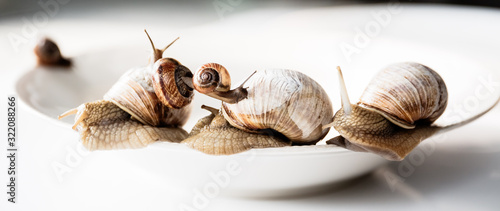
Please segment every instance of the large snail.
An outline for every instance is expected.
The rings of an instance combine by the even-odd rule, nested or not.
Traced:
[[[197,91],[222,101],[221,112],[224,118],[232,127],[239,129],[231,131],[240,134],[267,134],[268,139],[261,139],[261,141],[275,142],[274,137],[283,137],[279,140],[287,139],[296,145],[314,144],[323,138],[330,128],[323,128],[326,124],[331,123],[333,114],[332,103],[323,88],[314,80],[302,73],[290,70],[278,69],[261,70],[254,73],[236,89],[230,90],[231,82],[228,72],[221,64],[209,63],[200,67],[193,77],[193,86]],[[225,133],[208,131],[202,135],[188,138],[184,143],[191,142],[190,146],[201,151],[212,154],[231,154],[257,147],[251,144],[243,146],[237,140],[231,141],[220,141],[228,135]],[[233,145],[234,151],[211,149],[215,147],[231,149]],[[218,115],[214,115],[214,119],[219,119]],[[192,142],[194,138],[197,142]],[[206,138],[210,134],[210,138]]]
[[[187,120],[191,110],[190,105],[193,96],[192,81],[192,74],[189,69],[173,58],[162,58],[163,53],[175,40],[163,49],[156,49],[149,35],[147,35],[153,48],[153,52],[150,63],[146,66],[129,70],[120,78],[104,96],[104,100],[86,103],[61,115],[60,118],[76,113],[73,129],[77,130],[84,146],[90,150],[101,149],[138,148],[161,139],[166,141],[179,142],[187,137],[187,132],[180,128]]]
[[[341,90],[342,108],[335,114],[333,122],[326,127],[333,126],[341,135],[332,139],[326,143],[341,146],[354,151],[372,152],[390,160],[401,160],[407,155],[423,140],[437,133],[450,130],[471,122],[489,111],[492,107],[477,115],[461,122],[446,126],[440,126],[432,124],[444,112],[447,105],[448,95],[446,85],[440,76],[432,69],[421,64],[408,62],[391,65],[379,72],[372,80],[365,90],[357,104],[351,105],[348,96],[343,77],[339,66],[338,70]]]

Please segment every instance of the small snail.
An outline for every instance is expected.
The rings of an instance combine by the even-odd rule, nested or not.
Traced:
[[[37,60],[39,65],[51,66],[56,66],[67,67],[71,65],[71,61],[68,59],[62,56],[62,55],[59,48],[55,42],[48,38],[42,38],[37,44],[34,49],[34,52],[37,57]]]
[[[129,70],[121,77],[104,96],[104,100],[84,104],[63,114],[59,118],[73,114],[77,114],[73,128],[79,132],[83,143],[89,150],[100,149],[132,148],[142,147],[159,139],[174,142],[179,142],[187,137],[187,132],[180,127],[186,122],[191,110],[190,105],[193,96],[192,81],[192,74],[189,69],[181,64],[177,60],[170,58],[162,58],[163,53],[174,41],[163,49],[156,49],[149,35],[147,35],[153,48],[152,61],[146,66]]]
[[[322,127],[331,122],[333,114],[331,101],[321,86],[311,78],[302,73],[290,70],[280,69],[275,69],[256,71],[236,89],[230,90],[231,82],[228,72],[221,64],[209,63],[200,67],[193,77],[193,86],[197,91],[222,101],[221,113],[230,125],[245,132],[254,133],[272,132],[274,134],[281,134],[295,144],[314,144],[323,138],[330,129]]]
[[[355,151],[372,152],[390,160],[401,160],[407,155],[423,140],[439,132],[444,132],[458,127],[468,123],[483,115],[493,107],[467,120],[447,126],[440,126],[432,124],[444,112],[447,105],[448,95],[446,85],[440,76],[432,69],[421,64],[409,62],[394,64],[380,71],[372,80],[365,90],[357,104],[351,106],[341,71],[337,66],[341,90],[342,108],[335,114],[333,122],[325,127],[333,126],[341,135],[326,142],[337,145]]]

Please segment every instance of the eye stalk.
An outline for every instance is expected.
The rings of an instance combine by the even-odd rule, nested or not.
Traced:
[[[153,49],[153,53],[150,59],[154,59],[151,62],[153,63],[157,61],[163,57],[163,52],[167,49],[174,43],[180,38],[178,37],[174,40],[168,45],[164,48],[163,49],[159,49],[155,48],[155,46],[152,40],[147,31],[148,30],[144,30],[150,42]]]
[[[350,115],[352,110],[351,104],[348,95],[347,90],[343,76],[341,69],[339,66],[337,66],[339,83],[340,89],[340,93],[341,97],[342,107],[344,111],[345,115]]]
[[[246,98],[248,94],[246,88],[242,87],[245,82],[244,82],[238,87],[236,89],[230,90],[231,85],[231,81],[230,76],[226,68],[219,64],[215,63],[208,63],[201,66],[198,70],[193,77],[193,86],[197,91],[201,93],[220,100],[227,103],[233,104],[238,102]]]

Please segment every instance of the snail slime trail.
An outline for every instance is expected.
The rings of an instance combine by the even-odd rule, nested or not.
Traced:
[[[17,187],[18,180],[17,179],[17,161],[18,157],[16,133],[17,129],[17,107],[16,98],[13,96],[8,97],[7,118],[7,151],[6,155],[8,165],[7,166],[7,183],[6,181],[7,187],[7,201],[12,203],[16,203]]]

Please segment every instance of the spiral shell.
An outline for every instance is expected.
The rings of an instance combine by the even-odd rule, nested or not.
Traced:
[[[329,130],[321,128],[332,121],[333,113],[331,101],[322,87],[315,81],[304,74],[295,71],[283,69],[259,70],[240,86],[246,88],[247,94],[246,98],[232,104],[223,102],[222,107],[223,114],[230,124],[235,127],[248,132],[257,132],[264,129],[272,129],[282,134],[288,138],[293,142],[299,144],[306,144],[315,143],[324,137]]]
[[[192,88],[191,90],[181,85],[182,80],[176,79],[175,75],[190,73],[189,69],[177,63],[176,66],[173,59],[159,59],[153,66],[149,66],[133,69],[124,74],[112,87],[104,96],[104,99],[112,102],[128,113],[135,119],[145,124],[153,126],[182,126],[186,122],[191,110],[189,103],[193,97]],[[159,72],[152,71],[151,67],[155,67]],[[180,103],[176,106],[172,104]]]
[[[230,76],[226,68],[219,64],[215,63],[208,63],[201,66],[198,70],[193,77],[193,81],[194,81],[193,85],[196,90],[203,94],[210,93],[208,92],[216,91],[225,92],[230,90],[231,85],[231,81]]]
[[[424,122],[429,123],[433,122],[442,115],[447,105],[448,94],[446,86],[442,78],[434,71],[429,67],[416,63],[407,62],[405,63],[399,63],[389,66],[378,73],[372,80],[363,93],[358,104],[360,106],[377,112],[382,115],[395,124],[406,129],[410,129],[415,127],[416,122]]]

